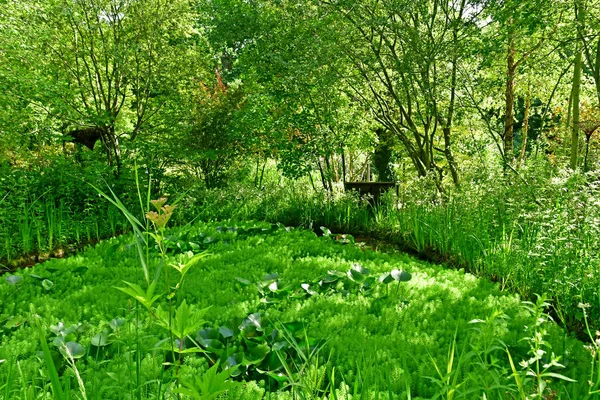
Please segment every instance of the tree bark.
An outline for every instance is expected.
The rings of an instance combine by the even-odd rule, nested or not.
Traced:
[[[596,89],[596,92],[598,100],[598,105],[600,108],[600,37],[597,44],[595,62],[594,77]]]
[[[328,191],[328,187],[327,185],[325,176],[320,159],[320,157],[317,157],[318,166],[320,174],[322,180],[322,184],[325,191]]]
[[[505,119],[504,142],[504,154],[506,163],[512,163],[514,158],[514,83],[516,71],[515,54],[515,46],[514,35],[510,26],[509,25],[507,61],[507,70],[506,91],[505,95],[506,99],[505,106]]]
[[[450,101],[446,123],[443,128],[444,146],[444,151],[453,180],[453,182],[456,187],[460,186],[458,170],[457,164],[454,157],[451,144],[451,129],[453,118],[456,93],[456,88],[457,68],[458,58],[456,54],[453,58],[451,82],[451,92]],[[453,36],[455,43],[457,40],[457,33],[455,29]]]
[[[577,51],[575,57],[574,67],[573,86],[572,92],[573,96],[572,102],[573,104],[573,109],[571,141],[571,148],[570,163],[571,169],[575,170],[577,168],[579,151],[579,139],[580,105],[580,94],[582,63],[582,51],[583,39],[581,33],[584,21],[584,13],[583,0],[576,0],[575,4],[575,8],[577,23]]]
[[[450,127],[444,127],[443,132],[445,147],[444,151],[452,177],[454,185],[458,187],[460,183],[458,171],[457,164],[455,159],[451,148]]]
[[[570,131],[572,114],[573,94],[573,87],[571,87],[568,103],[567,117],[566,124],[564,128],[564,143],[563,145],[564,149],[564,153],[567,154],[567,149],[569,149],[570,137]]]
[[[346,169],[345,152],[343,146],[340,147],[341,155],[342,167],[343,181],[345,182],[347,181],[346,174]]]
[[[526,96],[524,112],[523,118],[522,137],[522,144],[517,164],[518,169],[523,161],[524,161],[527,143],[528,135],[528,121],[530,112],[530,108],[531,98],[530,88],[528,88],[527,96]]]

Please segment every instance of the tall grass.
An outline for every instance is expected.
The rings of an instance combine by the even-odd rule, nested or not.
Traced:
[[[26,255],[41,253],[51,253],[58,249],[63,249],[68,246],[77,245],[113,236],[128,231],[127,221],[114,206],[104,204],[86,213],[81,213],[78,209],[73,210],[64,202],[56,199],[48,195],[32,200],[24,199],[13,199],[13,205],[9,208],[1,208],[0,214],[0,262],[4,263],[5,269],[15,265],[14,261]]]

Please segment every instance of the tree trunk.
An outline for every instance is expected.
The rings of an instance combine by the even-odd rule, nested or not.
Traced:
[[[259,173],[260,159],[258,155],[257,153],[256,168],[254,180],[254,183],[255,187],[259,187],[258,181],[259,177]]]
[[[528,87],[527,97],[526,95],[524,114],[523,118],[522,137],[522,144],[517,164],[517,168],[519,168],[525,157],[528,135],[528,122],[530,110],[531,97],[530,90]]]
[[[332,191],[333,190],[332,177],[333,174],[332,170],[332,166],[328,155],[325,155],[324,158],[326,166],[326,182],[328,186],[328,191]]]
[[[309,174],[308,174],[310,182],[314,192],[316,192],[316,189],[312,175],[312,174],[310,171]]]
[[[571,169],[575,170],[578,164],[579,142],[580,96],[581,77],[582,67],[582,41],[581,32],[583,28],[584,18],[583,0],[576,0],[575,9],[577,20],[577,51],[575,57],[574,67],[573,86],[572,92],[573,94],[573,109],[571,143],[571,150],[570,163]]]
[[[341,155],[342,167],[343,181],[345,182],[347,181],[346,174],[346,167],[345,156],[345,152],[343,146],[340,147]]]
[[[351,151],[349,154],[349,172],[350,174],[349,181],[352,181],[356,179],[355,177],[354,170],[354,153]]]
[[[512,29],[509,25],[508,53],[507,54],[507,71],[505,113],[504,147],[505,163],[512,163],[514,158],[514,83],[516,71],[515,56],[515,44]]]
[[[564,141],[563,145],[564,149],[564,153],[567,154],[567,149],[569,148],[570,138],[570,131],[572,114],[573,94],[573,87],[571,87],[568,104],[567,117],[564,133]]]
[[[455,158],[454,159],[453,153],[451,148],[450,127],[443,127],[443,133],[445,145],[444,151],[452,177],[454,185],[458,187],[460,184],[458,170]]]
[[[597,97],[598,99],[598,105],[600,108],[600,37],[598,40],[596,52],[595,65],[595,71],[594,75],[596,90]]]
[[[319,170],[322,181],[323,188],[326,190],[324,191],[328,191],[328,189],[325,176],[320,159],[320,157],[317,157],[318,165]]]
[[[268,159],[266,156],[264,160],[260,176],[258,187],[261,188],[263,184],[264,173],[265,171],[266,166]]]
[[[458,56],[455,54],[452,61],[451,91],[450,102],[448,109],[448,115],[446,119],[446,123],[443,128],[444,144],[444,152],[450,169],[454,184],[457,188],[460,185],[457,165],[452,151],[451,142],[451,136],[450,136],[453,118],[456,93],[456,88]],[[458,42],[456,29],[453,33],[454,43]],[[464,5],[464,1],[461,7],[461,15]]]
[[[121,155],[121,151],[119,142],[119,138],[116,136],[113,125],[110,129],[113,140],[113,148],[115,155],[116,168],[115,175],[118,177],[120,174],[122,167]]]

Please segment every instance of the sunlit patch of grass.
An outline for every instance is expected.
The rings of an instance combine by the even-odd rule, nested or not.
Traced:
[[[431,377],[446,385],[455,382],[454,389],[457,393],[468,386],[476,388],[479,397],[486,392],[485,383],[501,376],[505,383],[511,381],[509,361],[504,347],[490,348],[490,337],[505,344],[516,363],[527,357],[528,346],[520,340],[527,335],[524,327],[534,324],[532,312],[522,308],[519,297],[502,294],[495,285],[463,272],[421,262],[404,255],[378,253],[349,244],[343,245],[305,230],[270,230],[270,224],[257,224],[268,233],[243,236],[218,226],[247,226],[229,221],[225,224],[203,224],[173,229],[164,234],[206,242],[198,251],[209,249],[213,255],[189,272],[178,299],[199,309],[211,306],[204,318],[216,327],[232,318],[260,312],[272,322],[299,321],[305,323],[311,337],[328,340],[316,360],[334,375],[323,382],[323,388],[331,380],[358,392],[390,391],[396,395],[431,397],[443,389],[431,383]],[[67,326],[81,322],[89,323],[91,328],[77,339],[85,346],[116,317],[126,321],[119,334],[119,341],[107,348],[102,363],[84,358],[75,361],[88,393],[95,388],[104,387],[103,398],[113,398],[125,382],[117,379],[135,366],[127,355],[137,341],[135,331],[141,330],[141,346],[145,350],[139,363],[144,380],[160,379],[160,358],[152,348],[164,335],[154,325],[137,322],[135,302],[114,288],[124,281],[141,283],[144,279],[136,266],[138,254],[132,236],[123,236],[102,243],[75,257],[52,261],[22,272],[23,282],[17,289],[3,281],[0,285],[0,315],[22,315],[27,318],[30,303],[48,325],[62,321]],[[411,281],[378,286],[367,294],[355,291],[311,295],[301,300],[289,298],[273,304],[264,303],[256,285],[267,274],[278,273],[282,285],[295,287],[318,278],[330,270],[345,272],[357,263],[377,275],[398,268],[412,273]],[[31,325],[27,323],[1,331],[0,359],[20,359],[24,376],[35,379],[39,365],[37,343],[30,340],[35,333]],[[587,356],[581,343],[563,337],[558,326],[547,323],[548,343],[556,350],[566,353],[565,374],[578,380],[565,388],[551,384],[554,389],[580,393],[589,374]],[[487,330],[476,330],[472,320],[492,321],[491,315],[506,315]],[[488,364],[493,358],[498,367],[483,366],[470,361],[485,350]],[[187,257],[176,246],[166,251],[169,262]],[[452,379],[436,371],[448,368],[450,352],[456,355],[451,367]],[[48,291],[30,273],[50,279],[54,284]],[[156,250],[152,251],[149,266],[152,271],[158,261]],[[6,367],[0,364],[0,383],[7,373]],[[164,283],[158,282],[157,291],[165,291]]]

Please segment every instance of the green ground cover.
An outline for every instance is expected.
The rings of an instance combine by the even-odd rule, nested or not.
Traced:
[[[227,190],[204,191],[190,198],[197,203],[202,201],[202,207],[194,206],[193,201],[186,209],[191,212],[198,212],[203,220],[224,219],[278,221],[295,226],[327,226],[336,231],[381,238],[399,245],[406,250],[434,260],[441,260],[487,279],[499,282],[502,288],[532,300],[536,294],[546,293],[552,300],[552,309],[558,323],[584,338],[588,337],[581,304],[586,305],[593,334],[600,329],[600,275],[597,268],[600,263],[600,247],[597,238],[600,231],[600,190],[597,184],[590,185],[584,174],[558,174],[550,185],[533,179],[529,186],[495,186],[494,181],[465,186],[445,200],[439,198],[418,187],[403,187],[400,196],[389,196],[379,206],[372,208],[352,193],[314,193],[307,182],[290,181],[272,183],[261,189],[238,185]]]
[[[222,375],[244,383],[221,394],[227,398],[447,398],[523,398],[534,394],[574,399],[595,398],[590,392],[599,389],[589,352],[547,319],[541,301],[537,304],[523,304],[517,296],[502,294],[494,284],[468,274],[415,260],[405,255],[379,253],[327,237],[317,238],[313,232],[258,224],[228,222],[186,226],[169,231],[165,260],[151,247],[148,270],[170,271],[161,264],[191,265],[180,287],[172,290],[173,320],[183,325],[179,341],[160,322],[169,303],[165,295],[149,311],[116,287],[126,287],[124,281],[146,286],[133,236],[115,237],[66,260],[53,260],[12,275],[5,275],[0,283],[0,361],[0,399],[50,398],[56,392],[48,362],[43,362],[36,320],[40,320],[44,339],[50,348],[65,393],[73,398],[105,399],[136,398],[176,398],[178,391],[196,398],[214,398],[207,395],[207,369],[217,361]],[[155,294],[168,292],[164,280],[159,278]],[[177,272],[170,268],[172,285],[177,281]],[[202,259],[192,258],[205,250],[210,254]]]

